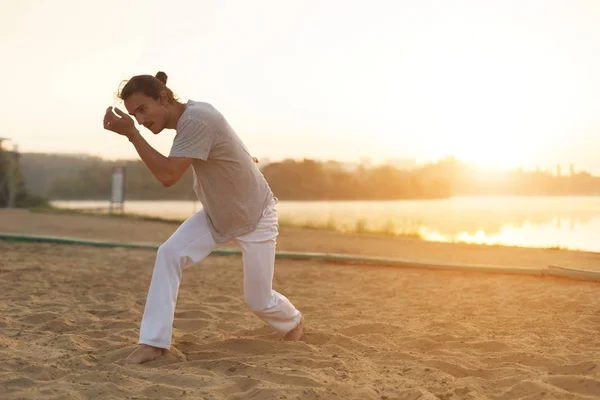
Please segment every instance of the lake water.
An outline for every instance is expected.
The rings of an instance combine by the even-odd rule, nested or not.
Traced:
[[[303,226],[321,226],[342,231],[360,231],[387,232],[397,234],[417,234],[425,240],[437,241],[511,245],[533,247],[557,247],[581,250],[600,251],[600,197],[592,196],[575,197],[457,197],[441,200],[389,201],[321,201],[315,202],[279,201],[278,210],[281,223]],[[201,208],[200,203],[191,201],[126,201],[124,212],[171,219],[183,219]],[[79,209],[108,207],[108,201],[53,201],[52,204],[58,207]]]

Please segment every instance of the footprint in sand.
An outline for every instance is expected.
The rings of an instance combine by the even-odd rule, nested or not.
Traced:
[[[231,302],[235,303],[239,303],[240,301],[239,299],[234,297],[222,295],[215,295],[217,296],[213,296],[207,297],[204,301],[207,303],[227,303]]]
[[[343,329],[339,332],[348,336],[367,335],[372,334],[393,335],[401,331],[400,327],[392,324],[376,323],[368,323],[366,324],[360,324],[354,325]]]
[[[552,373],[559,375],[597,375],[599,370],[600,363],[589,361],[571,365],[566,365],[558,366],[552,369]]]
[[[497,398],[503,400],[508,400],[528,398],[560,398],[557,393],[553,393],[553,395],[549,395],[547,386],[540,383],[525,380],[521,380],[521,381],[513,386],[507,391]]]
[[[43,312],[41,313],[40,313],[29,315],[20,319],[23,323],[24,322],[31,324],[41,324],[55,319],[59,317],[61,315],[55,312]]]
[[[152,386],[147,387],[139,392],[137,392],[141,395],[153,398],[165,399],[181,397],[185,392],[184,390],[176,388],[171,386],[155,385],[150,385]]]
[[[46,331],[57,333],[62,333],[75,330],[80,328],[73,323],[69,318],[61,317],[46,323],[41,326],[41,330]]]
[[[174,328],[184,333],[191,333],[205,328],[211,324],[211,322],[201,319],[178,319],[180,320],[175,320],[174,324]]]
[[[175,318],[178,319],[196,319],[200,318],[209,320],[214,318],[214,316],[210,314],[200,310],[190,310],[188,311],[184,311],[176,312],[175,314]]]
[[[456,378],[463,378],[471,376],[481,378],[487,378],[490,374],[490,372],[486,370],[469,369],[456,364],[440,360],[430,360],[423,363],[429,367],[434,368],[452,376]]]
[[[546,380],[551,384],[559,388],[572,393],[577,393],[588,396],[597,396],[600,392],[600,380],[578,376],[557,376],[555,377],[550,377]]]
[[[134,329],[138,327],[138,324],[132,322],[122,321],[116,321],[118,322],[113,322],[108,324],[104,326],[104,329],[119,329],[123,330],[128,329]]]

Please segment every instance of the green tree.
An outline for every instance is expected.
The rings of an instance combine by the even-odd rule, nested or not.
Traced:
[[[21,171],[19,154],[15,152],[6,150],[0,141],[0,207],[3,208],[9,206],[11,188],[14,194],[14,207],[30,207],[47,203],[42,197],[32,195],[27,192]]]

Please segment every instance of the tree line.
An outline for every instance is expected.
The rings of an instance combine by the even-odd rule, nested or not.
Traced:
[[[600,195],[600,179],[586,172],[563,176],[558,176],[542,171],[526,171],[519,169],[495,173],[483,172],[474,166],[448,157],[412,170],[401,170],[389,165],[382,165],[369,168],[361,166],[354,170],[347,170],[343,164],[333,161],[323,162],[309,159],[295,160],[290,159],[265,165],[261,170],[276,196],[282,200],[390,200],[413,199],[441,199],[461,195]],[[125,194],[128,200],[191,200],[196,198],[192,186],[192,173],[189,169],[179,182],[168,188],[163,188],[140,160],[110,161],[98,157],[25,153],[20,156],[20,192],[22,197],[41,197],[58,200],[108,200],[110,195],[111,173],[113,166],[124,166],[126,170]]]
[[[277,197],[282,200],[385,200],[415,198],[445,198],[451,195],[449,185],[441,178],[434,176],[427,176],[416,171],[402,171],[386,166],[369,169],[361,168],[356,171],[347,171],[338,163],[324,163],[308,159],[298,160],[286,160],[268,165],[261,170],[263,174]],[[26,180],[31,191],[55,200],[102,200],[109,199],[112,167],[123,166],[126,172],[125,189],[126,198],[132,200],[191,200],[195,198],[192,186],[192,173],[189,169],[176,184],[164,189],[140,160],[116,161],[109,161],[94,157],[87,158],[60,156],[25,154],[21,159],[27,176]]]

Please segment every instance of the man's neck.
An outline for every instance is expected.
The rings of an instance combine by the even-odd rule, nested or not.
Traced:
[[[177,102],[175,103],[174,103],[169,111],[169,117],[166,126],[167,129],[176,129],[178,121],[181,116],[185,110],[186,109],[186,105],[182,103]]]

